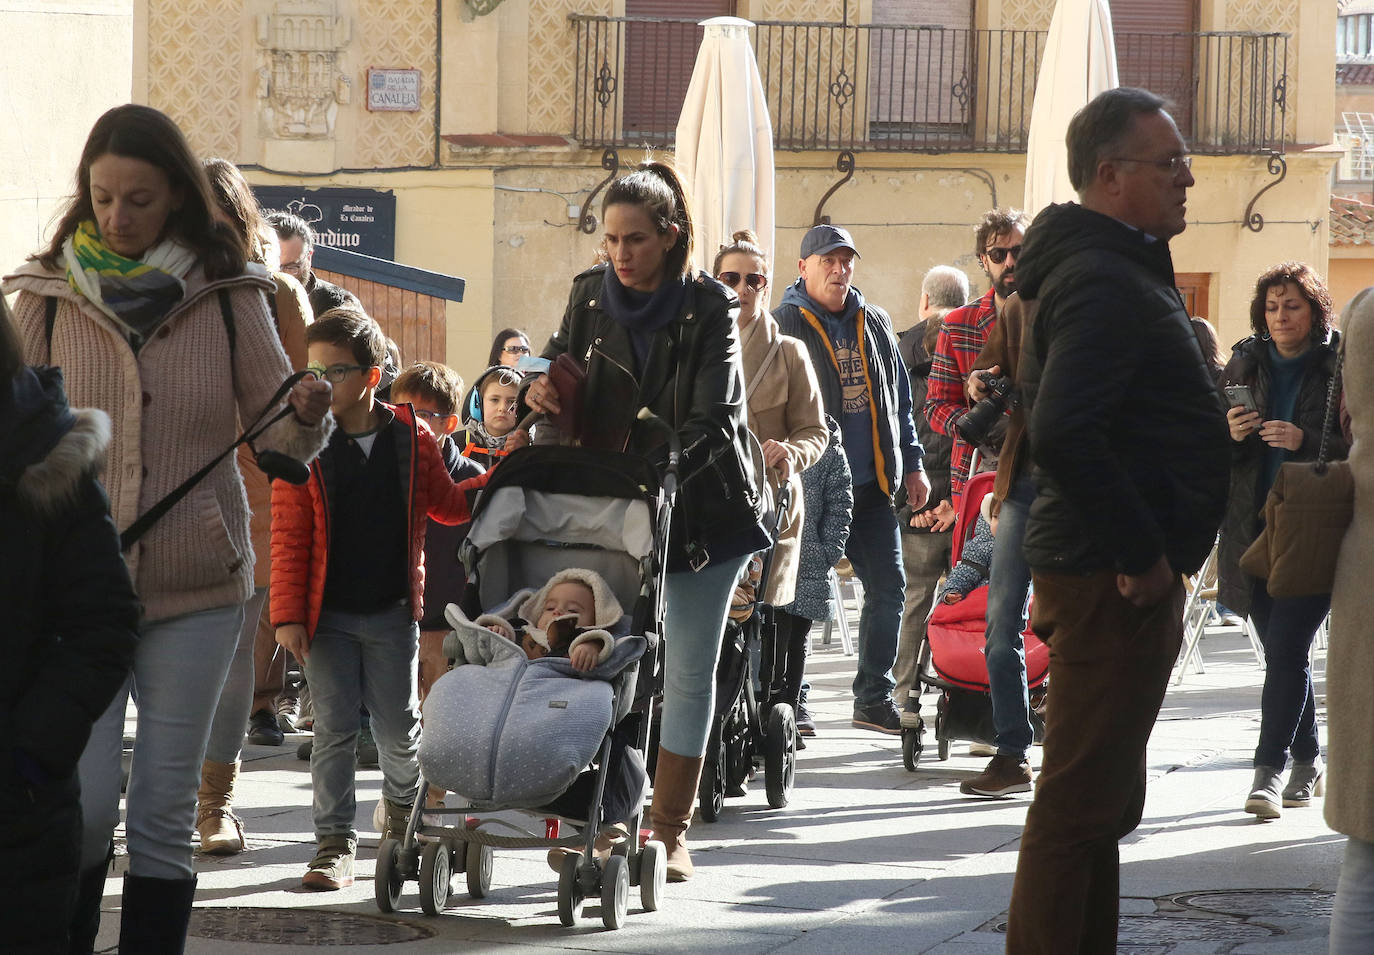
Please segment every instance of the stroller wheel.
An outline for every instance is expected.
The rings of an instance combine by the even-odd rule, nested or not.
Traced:
[[[723,808],[726,784],[726,772],[718,730],[709,743],[703,766],[699,789],[700,814],[703,822],[714,823],[718,818]]]
[[[451,874],[449,850],[441,841],[426,843],[423,851],[419,873],[419,883],[421,907],[427,915],[435,916],[440,914],[447,905],[451,890]]]
[[[559,876],[557,900],[560,923],[566,927],[573,927],[581,916],[585,897],[579,875],[581,860],[581,853],[570,853],[563,858]]]
[[[654,840],[646,841],[639,854],[640,878],[639,882],[641,903],[644,911],[656,911],[660,906],[666,884],[666,849],[661,842]]]
[[[622,856],[613,855],[608,859],[602,875],[602,903],[601,908],[603,925],[610,930],[619,929],[624,923],[628,909],[629,875],[627,860]]]
[[[493,860],[493,851],[491,847],[473,842],[467,845],[465,872],[469,896],[475,899],[482,899],[488,894],[491,883]]]
[[[375,901],[379,910],[384,913],[393,913],[399,902],[404,882],[400,864],[401,848],[400,842],[394,839],[385,839],[379,844],[374,880]]]
[[[923,748],[921,738],[922,730],[918,728],[907,728],[902,731],[902,747],[903,765],[908,772],[915,772],[920,754]]]
[[[793,709],[789,704],[781,703],[774,706],[770,710],[764,746],[766,795],[770,807],[776,809],[785,807],[789,802],[795,779],[797,733]]]

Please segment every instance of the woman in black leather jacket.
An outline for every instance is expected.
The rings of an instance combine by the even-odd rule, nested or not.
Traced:
[[[683,446],[682,483],[668,544],[665,694],[650,819],[655,837],[666,845],[669,880],[682,882],[694,872],[684,838],[694,805],[714,703],[714,677],[730,596],[746,558],[769,542],[760,522],[762,507],[747,449],[743,379],[735,323],[739,302],[728,289],[704,273],[693,275],[690,265],[694,226],[681,184],[671,166],[650,162],[609,186],[602,210],[606,262],[576,276],[562,324],[543,351],[545,359],[567,353],[586,369],[581,435],[571,436],[585,446],[624,450],[663,460],[662,433],[635,417],[646,406],[677,432]],[[530,386],[526,398],[532,410],[558,413],[557,394],[544,375]]]
[[[1220,602],[1252,620],[1264,645],[1266,663],[1259,739],[1254,758],[1254,781],[1244,809],[1265,820],[1279,817],[1282,807],[1306,806],[1322,790],[1322,771],[1309,659],[1310,645],[1330,606],[1330,594],[1285,598],[1270,598],[1265,582],[1241,572],[1239,558],[1261,531],[1259,513],[1283,461],[1311,461],[1318,457],[1328,393],[1336,361],[1339,333],[1331,328],[1331,297],[1318,275],[1305,264],[1289,262],[1270,269],[1259,277],[1251,308],[1253,335],[1237,343],[1222,375],[1223,385],[1248,385],[1258,412],[1233,405],[1227,415],[1233,449],[1230,491],[1219,546]],[[1328,459],[1344,459],[1348,450],[1334,413],[1326,439]],[[1290,754],[1294,763],[1287,785],[1280,791],[1280,779]]]

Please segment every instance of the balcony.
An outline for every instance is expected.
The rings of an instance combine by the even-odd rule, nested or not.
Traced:
[[[1039,31],[947,29],[942,27],[760,21],[751,33],[773,125],[775,147],[782,150],[957,152],[1024,152],[1046,33]],[[1282,152],[1286,127],[1287,33],[1117,34],[1121,84],[1146,87],[1174,101],[1173,114],[1194,152],[1220,154]],[[604,17],[575,14],[569,17],[576,39],[573,139],[588,147],[670,146],[703,31],[691,20]]]

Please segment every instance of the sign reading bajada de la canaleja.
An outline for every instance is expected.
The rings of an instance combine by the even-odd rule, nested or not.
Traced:
[[[329,187],[316,188],[259,185],[252,187],[264,211],[286,211],[302,217],[314,230],[316,244],[350,251],[388,260],[394,260],[396,221],[396,198],[394,192],[370,189]]]

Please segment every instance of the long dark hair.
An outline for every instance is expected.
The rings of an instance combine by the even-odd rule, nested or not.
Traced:
[[[210,280],[241,275],[248,257],[240,237],[213,218],[214,199],[205,171],[179,128],[169,117],[154,108],[133,103],[111,108],[97,120],[86,140],[77,170],[75,192],[59,222],[50,246],[36,257],[49,268],[59,267],[64,241],[74,233],[82,221],[95,219],[90,190],[90,165],[106,154],[141,160],[161,169],[167,176],[172,189],[180,192],[183,205],[169,216],[165,229],[193,250]]]
[[[602,207],[603,220],[606,208],[618,204],[630,204],[644,208],[660,234],[666,233],[675,223],[679,229],[677,241],[668,251],[665,262],[665,277],[680,278],[689,275],[691,270],[690,262],[695,230],[685,189],[675,169],[669,164],[656,161],[647,161],[640,164],[636,171],[615,181],[607,190]]]
[[[217,206],[234,222],[244,244],[249,260],[259,264],[266,264],[266,250],[264,243],[264,232],[268,227],[258,202],[249,185],[235,165],[223,158],[209,158],[202,161]]]
[[[493,340],[488,359],[487,368],[500,364],[503,348],[507,339],[518,337],[529,343],[529,336],[521,330],[513,328],[506,328],[499,331]]]

